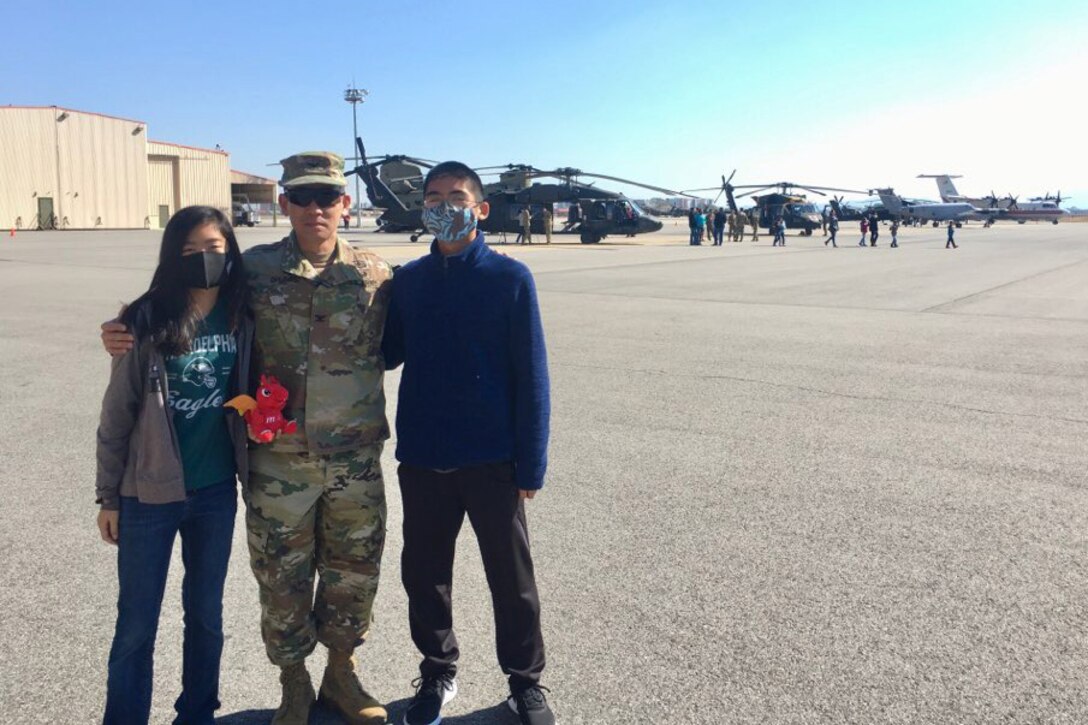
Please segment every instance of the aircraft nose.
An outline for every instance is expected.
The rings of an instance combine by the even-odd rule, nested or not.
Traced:
[[[663,223],[659,220],[647,217],[641,217],[639,224],[642,232],[655,232],[661,230],[663,227]]]

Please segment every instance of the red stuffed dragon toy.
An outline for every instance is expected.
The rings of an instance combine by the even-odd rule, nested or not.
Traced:
[[[272,376],[261,375],[255,399],[247,395],[238,395],[223,405],[232,408],[245,418],[248,427],[253,438],[262,443],[271,442],[278,433],[289,434],[296,432],[298,424],[293,420],[286,420],[282,412],[287,402],[289,392]]]

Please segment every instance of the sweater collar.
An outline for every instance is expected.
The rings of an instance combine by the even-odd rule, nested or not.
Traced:
[[[459,263],[471,266],[476,264],[488,251],[485,241],[485,236],[483,232],[477,232],[475,239],[470,244],[457,254],[447,256],[442,254],[438,247],[438,240],[432,241],[430,256],[436,261],[441,261],[444,259],[449,263]]]

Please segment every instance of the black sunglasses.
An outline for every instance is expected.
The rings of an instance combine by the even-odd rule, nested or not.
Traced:
[[[329,187],[322,187],[318,188],[300,188],[287,190],[286,195],[290,204],[302,207],[308,207],[312,202],[316,202],[319,207],[324,208],[332,206],[342,197],[344,192],[340,189]]]

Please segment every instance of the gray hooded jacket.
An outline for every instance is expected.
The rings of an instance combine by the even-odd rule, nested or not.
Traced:
[[[111,376],[104,396],[97,437],[96,501],[105,510],[119,510],[120,496],[136,496],[141,503],[162,504],[186,500],[186,493],[180,451],[170,409],[167,404],[169,394],[163,356],[146,336],[123,356],[113,358]],[[228,389],[230,397],[246,393],[250,382],[251,355],[254,330],[252,321],[244,316],[237,331],[238,353]],[[237,476],[244,484],[248,479],[247,433],[244,419],[230,410],[227,418],[229,432],[234,446]]]

